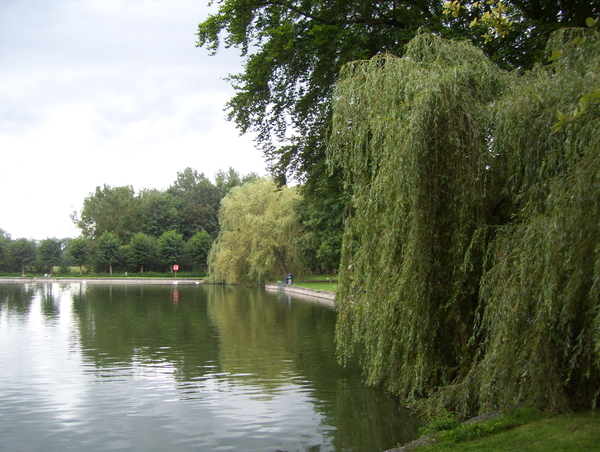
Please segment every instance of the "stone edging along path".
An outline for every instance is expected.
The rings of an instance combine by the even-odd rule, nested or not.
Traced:
[[[305,288],[293,285],[283,284],[265,284],[265,290],[270,291],[280,291],[288,294],[292,294],[321,299],[320,301],[325,302],[333,305],[335,298],[335,293],[327,291]]]

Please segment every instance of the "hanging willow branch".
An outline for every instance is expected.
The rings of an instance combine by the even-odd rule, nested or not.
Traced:
[[[549,55],[560,49],[564,55],[550,71],[540,69],[515,83],[512,94],[498,103],[496,146],[506,162],[507,190],[517,201],[519,208],[515,222],[501,229],[489,252],[492,266],[482,281],[482,292],[485,308],[481,330],[487,336],[482,359],[470,375],[479,383],[483,407],[493,406],[500,400],[524,400],[555,409],[579,405],[596,406],[600,389],[600,130],[600,115],[595,111],[555,133],[553,127],[557,111],[573,108],[582,92],[600,84],[600,42],[597,33],[563,29],[549,42]]]
[[[481,269],[481,252],[465,262],[474,234],[485,225],[486,206],[495,198],[487,189],[494,186],[490,169],[494,157],[489,148],[490,124],[489,104],[505,87],[504,75],[478,50],[468,44],[442,40],[430,35],[420,35],[409,44],[404,58],[383,55],[367,62],[359,62],[346,66],[336,92],[333,131],[330,143],[330,159],[343,166],[355,193],[352,204],[354,214],[349,220],[344,244],[339,301],[338,341],[342,355],[347,357],[354,343],[365,344],[364,358],[370,384],[383,384],[394,393],[424,395],[440,383],[450,384],[467,364],[471,355],[469,339],[477,302],[477,284]]]
[[[499,70],[478,50],[468,45],[422,34],[411,41],[403,58],[384,55],[344,67],[335,95],[333,126],[328,152],[330,160],[344,168],[346,180],[353,185],[352,213],[347,221],[337,301],[339,309],[337,336],[340,357],[348,357],[357,343],[362,345],[367,381],[408,397],[433,395],[466,414],[486,406],[517,400],[539,400],[542,393],[553,399],[546,406],[564,406],[569,377],[581,380],[598,366],[598,340],[590,340],[598,307],[597,258],[599,231],[595,196],[583,188],[594,181],[598,141],[593,118],[558,135],[552,132],[558,103],[570,103],[587,79],[598,73],[575,65],[575,58],[564,59],[552,69],[540,69],[522,79]],[[520,307],[534,313],[541,300],[561,299],[573,298],[558,311],[548,308],[552,326],[541,321],[536,331],[529,315],[512,316]],[[544,378],[522,377],[522,371],[546,371],[551,367],[555,370],[547,384],[533,395],[534,385]],[[577,365],[565,366],[566,360],[577,361],[586,340],[586,373]],[[586,237],[578,250],[572,250],[577,229]],[[548,327],[560,330],[551,342],[545,341]],[[567,348],[547,349],[570,337]],[[598,49],[592,37],[586,45],[588,62],[590,49]],[[575,298],[583,295],[588,301],[575,303]],[[571,196],[580,196],[579,203],[569,202]],[[562,232],[548,233],[557,226]]]

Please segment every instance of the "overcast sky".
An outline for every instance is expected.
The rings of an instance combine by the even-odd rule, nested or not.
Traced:
[[[222,51],[211,57],[206,49],[195,47],[197,26],[208,14],[207,0],[0,0],[0,227],[14,238],[76,237],[79,233],[70,220],[70,212],[81,209],[84,198],[104,183],[113,186],[131,185],[138,191],[143,188],[165,189],[175,181],[178,172],[190,166],[212,179],[217,171],[232,166],[243,175],[252,172],[265,173],[265,162],[249,136],[240,137],[233,124],[226,121],[223,107],[234,91],[223,77],[242,70],[242,62],[236,50]]]

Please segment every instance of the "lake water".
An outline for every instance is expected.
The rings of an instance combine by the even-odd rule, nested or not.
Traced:
[[[328,306],[257,289],[224,286],[60,283],[32,283],[0,283],[0,451],[22,452],[35,451],[340,451],[381,452],[414,438],[416,424],[393,398],[377,390],[364,387],[356,363],[344,368],[336,363],[334,339],[335,310]]]

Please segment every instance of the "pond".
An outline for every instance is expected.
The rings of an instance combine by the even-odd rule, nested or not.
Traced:
[[[416,437],[416,421],[390,396],[361,384],[361,371],[355,362],[343,367],[336,362],[334,338],[335,310],[329,306],[255,288],[194,285],[94,284],[82,282],[0,283],[0,450],[15,451],[281,451],[340,451],[381,452]]]

